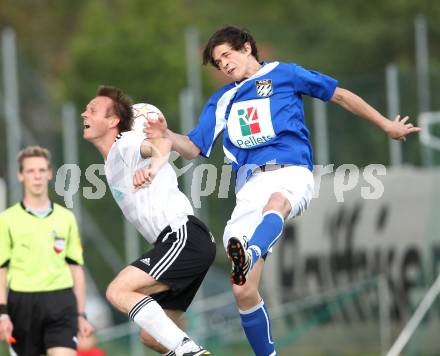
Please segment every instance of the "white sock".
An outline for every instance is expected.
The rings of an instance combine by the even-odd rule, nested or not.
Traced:
[[[165,354],[162,355],[164,356],[176,356],[174,351],[170,351]]]
[[[128,315],[138,325],[151,335],[156,340],[165,347],[170,350],[175,350],[187,335],[168,317],[162,308],[153,298],[147,296],[140,300],[133,306]]]

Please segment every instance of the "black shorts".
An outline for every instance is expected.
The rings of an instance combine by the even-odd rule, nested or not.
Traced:
[[[45,292],[17,292],[10,290],[8,296],[8,310],[13,326],[13,336],[16,340],[16,344],[12,344],[13,349],[18,355],[35,356],[46,354],[46,350],[53,347],[64,347],[76,350],[77,322],[77,309],[76,300],[72,289],[64,289],[64,290]]]
[[[212,264],[215,258],[216,250],[215,240],[209,230],[200,220],[193,216],[188,216],[188,222],[175,232],[172,232],[170,227],[165,228],[160,234],[153,248],[144,254],[138,259],[131,264],[147,273],[156,280],[161,282],[169,286],[171,290],[151,295],[164,309],[179,310],[186,311],[192,301],[204,278],[209,268]]]

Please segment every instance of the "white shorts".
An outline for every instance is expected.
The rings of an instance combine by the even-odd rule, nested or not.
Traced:
[[[277,170],[253,173],[252,175],[236,195],[236,205],[229,220],[226,225],[223,237],[225,249],[230,237],[245,236],[250,239],[255,230],[262,218],[263,209],[272,194],[278,192],[282,193],[284,197],[288,199],[291,205],[292,209],[287,219],[290,219],[300,215],[306,210],[309,205],[314,193],[314,180],[312,172],[306,168],[299,166],[288,166]]]

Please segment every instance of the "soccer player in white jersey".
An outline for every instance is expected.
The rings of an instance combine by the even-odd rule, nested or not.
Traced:
[[[407,121],[407,117],[388,120],[354,93],[339,87],[337,80],[318,72],[305,69],[294,63],[260,62],[256,43],[250,33],[235,27],[227,26],[214,33],[207,43],[203,54],[204,64],[210,63],[224,74],[232,82],[214,93],[204,107],[197,125],[188,135],[179,135],[168,130],[164,117],[155,123],[147,124],[145,132],[153,136],[165,136],[172,140],[173,148],[188,160],[200,155],[209,157],[216,139],[223,130],[223,148],[226,156],[231,160],[233,169],[236,174],[236,206],[224,232],[224,242],[227,253],[232,261],[232,288],[238,305],[244,331],[256,355],[276,355],[267,310],[258,291],[265,256],[281,235],[285,220],[299,215],[307,208],[313,195],[312,150],[309,138],[309,131],[305,125],[302,95],[305,95],[336,103],[347,110],[379,127],[391,138],[404,141],[406,136],[420,130]]]
[[[83,135],[84,139],[94,144],[105,160],[105,174],[113,196],[127,220],[133,224],[141,234],[153,247],[130,265],[124,268],[108,286],[106,296],[110,303],[121,312],[127,313],[130,318],[142,328],[141,339],[145,345],[165,355],[184,355],[188,356],[211,355],[208,351],[196,344],[176,324],[188,307],[193,299],[215,257],[216,249],[214,239],[206,226],[194,216],[192,206],[186,197],[178,188],[175,172],[167,161],[171,146],[169,139],[158,138],[150,140],[142,133],[131,131],[133,116],[130,99],[117,88],[104,86],[99,88],[95,98],[90,101],[82,114],[84,130]]]

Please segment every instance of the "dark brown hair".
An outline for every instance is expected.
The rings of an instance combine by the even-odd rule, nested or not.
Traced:
[[[211,37],[205,47],[203,53],[203,64],[205,65],[209,63],[213,66],[219,69],[218,65],[214,61],[212,54],[215,47],[222,44],[227,43],[235,50],[239,50],[243,48],[245,43],[249,41],[251,48],[251,54],[255,57],[257,61],[259,60],[258,51],[256,44],[256,42],[250,33],[245,29],[240,29],[236,27],[232,26],[226,26],[216,31]]]
[[[118,126],[119,132],[130,131],[132,127],[133,119],[132,100],[127,96],[119,89],[115,87],[111,86],[103,86],[105,85],[99,87],[97,91],[96,96],[103,96],[112,99],[113,105],[109,112],[106,113],[106,116],[115,115],[120,119]]]

